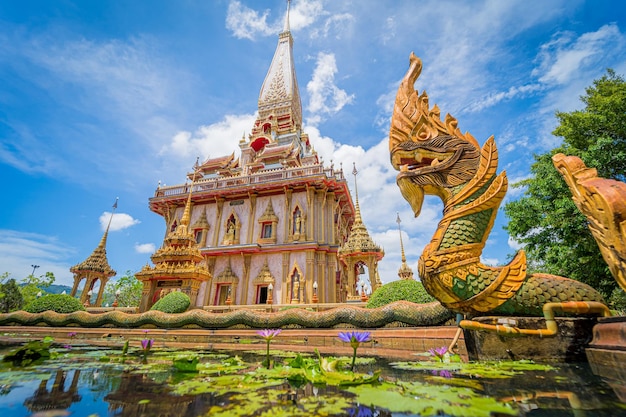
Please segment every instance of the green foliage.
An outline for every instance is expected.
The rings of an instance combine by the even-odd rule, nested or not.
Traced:
[[[119,290],[118,303],[119,307],[138,307],[141,300],[143,285],[141,281],[137,280],[132,271],[128,270],[125,275],[114,281],[109,281],[106,286],[104,291],[102,304],[111,306],[115,300],[115,294]]]
[[[15,366],[26,366],[40,362],[50,357],[51,356],[50,347],[53,341],[52,337],[46,337],[41,341],[32,341],[28,342],[23,346],[14,350],[3,357],[3,362],[10,362]]]
[[[626,292],[618,287],[613,292],[608,300],[608,304],[611,309],[616,311],[620,316],[626,315]]]
[[[20,288],[24,301],[24,305],[28,305],[37,299],[38,293],[47,294],[46,289],[55,282],[55,275],[51,272],[46,272],[45,274],[38,277],[31,274],[22,281]]]
[[[587,226],[587,220],[572,202],[570,190],[554,167],[551,158],[556,153],[579,156],[587,166],[596,168],[600,177],[625,180],[626,167],[626,82],[609,69],[607,75],[595,81],[581,99],[585,105],[585,109],[566,113],[556,112],[560,124],[552,134],[563,137],[563,145],[546,153],[535,156],[535,162],[531,168],[532,177],[516,183],[513,187],[526,189],[522,197],[505,205],[504,209],[509,221],[505,228],[512,237],[523,246],[527,253],[531,270],[544,272],[569,277],[589,284],[608,298],[617,285],[601,255],[596,243]]]
[[[60,313],[71,313],[77,311],[81,311],[86,310],[79,300],[69,295],[61,294],[47,294],[35,300],[24,308],[25,311],[32,313],[38,313],[50,310]]]
[[[173,358],[173,364],[176,370],[182,372],[191,372],[193,373],[198,372],[197,366],[199,361],[199,355],[181,355]]]
[[[190,304],[190,298],[186,294],[179,291],[175,291],[168,294],[158,301],[152,306],[151,310],[155,310],[160,311],[167,313],[183,313],[189,308]]]
[[[400,300],[404,300],[416,303],[427,303],[436,300],[426,292],[423,285],[420,281],[410,280],[397,280],[386,284],[376,290],[371,296],[367,304],[367,308],[376,308]]]
[[[0,312],[7,313],[11,311],[18,310],[22,308],[24,302],[22,294],[15,280],[16,279],[9,279],[6,283],[0,284],[0,291],[1,295],[0,302]]]

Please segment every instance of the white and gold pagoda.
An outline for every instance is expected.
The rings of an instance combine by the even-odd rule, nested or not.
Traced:
[[[193,302],[195,306],[259,304],[292,304],[312,302],[315,294],[318,302],[340,302],[346,300],[347,272],[338,259],[338,250],[347,240],[356,213],[343,170],[324,166],[302,128],[302,108],[294,64],[288,7],[283,31],[279,34],[278,45],[258,97],[258,116],[248,136],[240,139],[238,158],[235,153],[198,162],[190,174],[191,185],[159,186],[149,202],[150,209],[165,218],[167,236],[181,224],[188,197],[189,221],[188,230],[196,244],[208,271],[207,278],[199,280]],[[146,310],[157,298],[157,290],[171,280],[164,274],[146,279],[142,271],[136,276],[144,281],[144,299],[141,307]]]

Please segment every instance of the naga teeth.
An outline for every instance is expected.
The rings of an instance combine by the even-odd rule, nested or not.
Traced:
[[[416,152],[415,159],[417,163],[421,163],[421,162],[423,158],[421,154],[417,153]]]
[[[405,164],[400,166],[400,172],[407,172],[409,171],[408,164]]]
[[[432,159],[431,166],[433,166],[438,165],[439,163],[439,161],[436,157],[433,161]]]

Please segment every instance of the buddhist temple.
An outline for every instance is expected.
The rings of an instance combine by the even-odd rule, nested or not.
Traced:
[[[164,218],[166,226],[166,237],[162,248],[153,255],[154,267],[146,266],[136,277],[144,282],[144,298],[141,305],[143,311],[155,302],[162,287],[190,292],[193,306],[265,304],[294,304],[316,302],[344,302],[351,293],[346,266],[339,261],[338,250],[347,241],[355,215],[355,209],[342,168],[325,167],[302,128],[302,108],[293,57],[293,39],[290,31],[288,5],[284,28],[278,37],[278,45],[258,97],[258,116],[249,134],[239,141],[239,152],[196,162],[185,184],[170,186],[159,186],[149,202],[150,209]],[[184,261],[166,257],[165,252],[178,250],[171,245],[172,233],[180,230],[193,240],[193,245],[185,246],[188,252]],[[185,284],[179,276],[186,267],[206,270]],[[196,249],[201,257],[188,255]]]
[[[192,305],[196,305],[199,287],[210,279],[211,275],[207,268],[197,242],[189,227],[191,206],[192,186],[189,191],[186,205],[180,222],[175,229],[168,233],[163,244],[151,257],[155,266],[145,265],[141,271],[135,274],[136,278],[143,282],[142,297],[139,307],[139,311],[145,311],[158,300],[172,291],[181,291],[187,294],[190,298]]]
[[[347,272],[346,293],[347,291],[347,301],[364,301],[368,298],[365,293],[365,285],[369,284],[372,292],[382,285],[378,272],[378,263],[384,256],[384,250],[372,240],[362,219],[358,199],[358,190],[356,181],[357,169],[354,165],[353,172],[355,179],[356,213],[354,223],[353,222],[348,240],[343,244],[338,253],[341,261]],[[367,269],[367,277],[361,278],[360,275],[366,275],[366,267]]]
[[[99,244],[85,261],[71,267],[70,270],[73,274],[74,283],[70,295],[75,296],[79,287],[81,282],[85,279],[85,284],[80,295],[80,301],[87,306],[101,306],[104,290],[107,283],[110,278],[116,275],[116,271],[112,269],[108,262],[106,248],[107,238],[114,212],[117,207],[117,201],[116,199],[108,224]],[[94,303],[91,299],[93,291],[97,284],[98,292]]]

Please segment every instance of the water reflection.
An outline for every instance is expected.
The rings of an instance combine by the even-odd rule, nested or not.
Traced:
[[[104,399],[109,405],[109,410],[116,416],[124,417],[147,416],[174,417],[186,417],[190,408],[194,408],[195,411],[202,411],[190,406],[198,399],[190,395],[175,395],[171,394],[172,389],[167,384],[155,382],[145,374],[138,374],[123,371],[118,389],[106,395]]]
[[[70,407],[73,403],[81,401],[81,397],[78,393],[78,387],[80,370],[73,371],[73,376],[71,382],[66,392],[65,387],[66,379],[69,373],[58,368],[54,375],[50,391],[48,385],[49,379],[42,379],[37,389],[32,396],[28,397],[23,403],[30,412],[39,412],[49,410],[64,410]]]
[[[121,361],[105,350],[95,353],[74,351],[61,358],[36,367],[5,370],[0,375],[0,384],[10,395],[0,396],[0,413],[10,416],[48,417],[73,415],[77,416],[118,417],[153,416],[168,417],[268,415],[279,416],[313,416],[317,415],[361,417],[412,416],[410,412],[392,413],[373,398],[360,396],[342,386],[332,385],[315,385],[300,379],[286,380],[251,388],[246,379],[258,369],[262,357],[254,355],[244,356],[245,368],[237,371],[238,379],[231,385],[224,385],[229,371],[194,374],[177,373],[172,366],[172,353],[150,358],[146,366],[139,360]],[[382,378],[389,382],[402,381],[407,390],[413,389],[425,398],[436,393],[470,389],[478,397],[496,399],[511,406],[512,413],[526,417],[557,415],[580,417],[626,415],[626,404],[620,402],[608,386],[585,365],[564,365],[549,371],[529,371],[519,375],[498,378],[481,376],[479,372],[467,374],[446,369],[425,369],[420,371],[391,368],[385,359],[377,358],[376,363],[360,364],[357,372],[366,373],[383,369]],[[474,416],[469,408],[463,413],[446,414],[433,409],[429,415]],[[221,363],[224,359],[201,355],[201,363]],[[198,391],[180,389],[185,383],[200,386]],[[103,363],[101,356],[112,356]],[[431,390],[422,392],[421,384]]]

